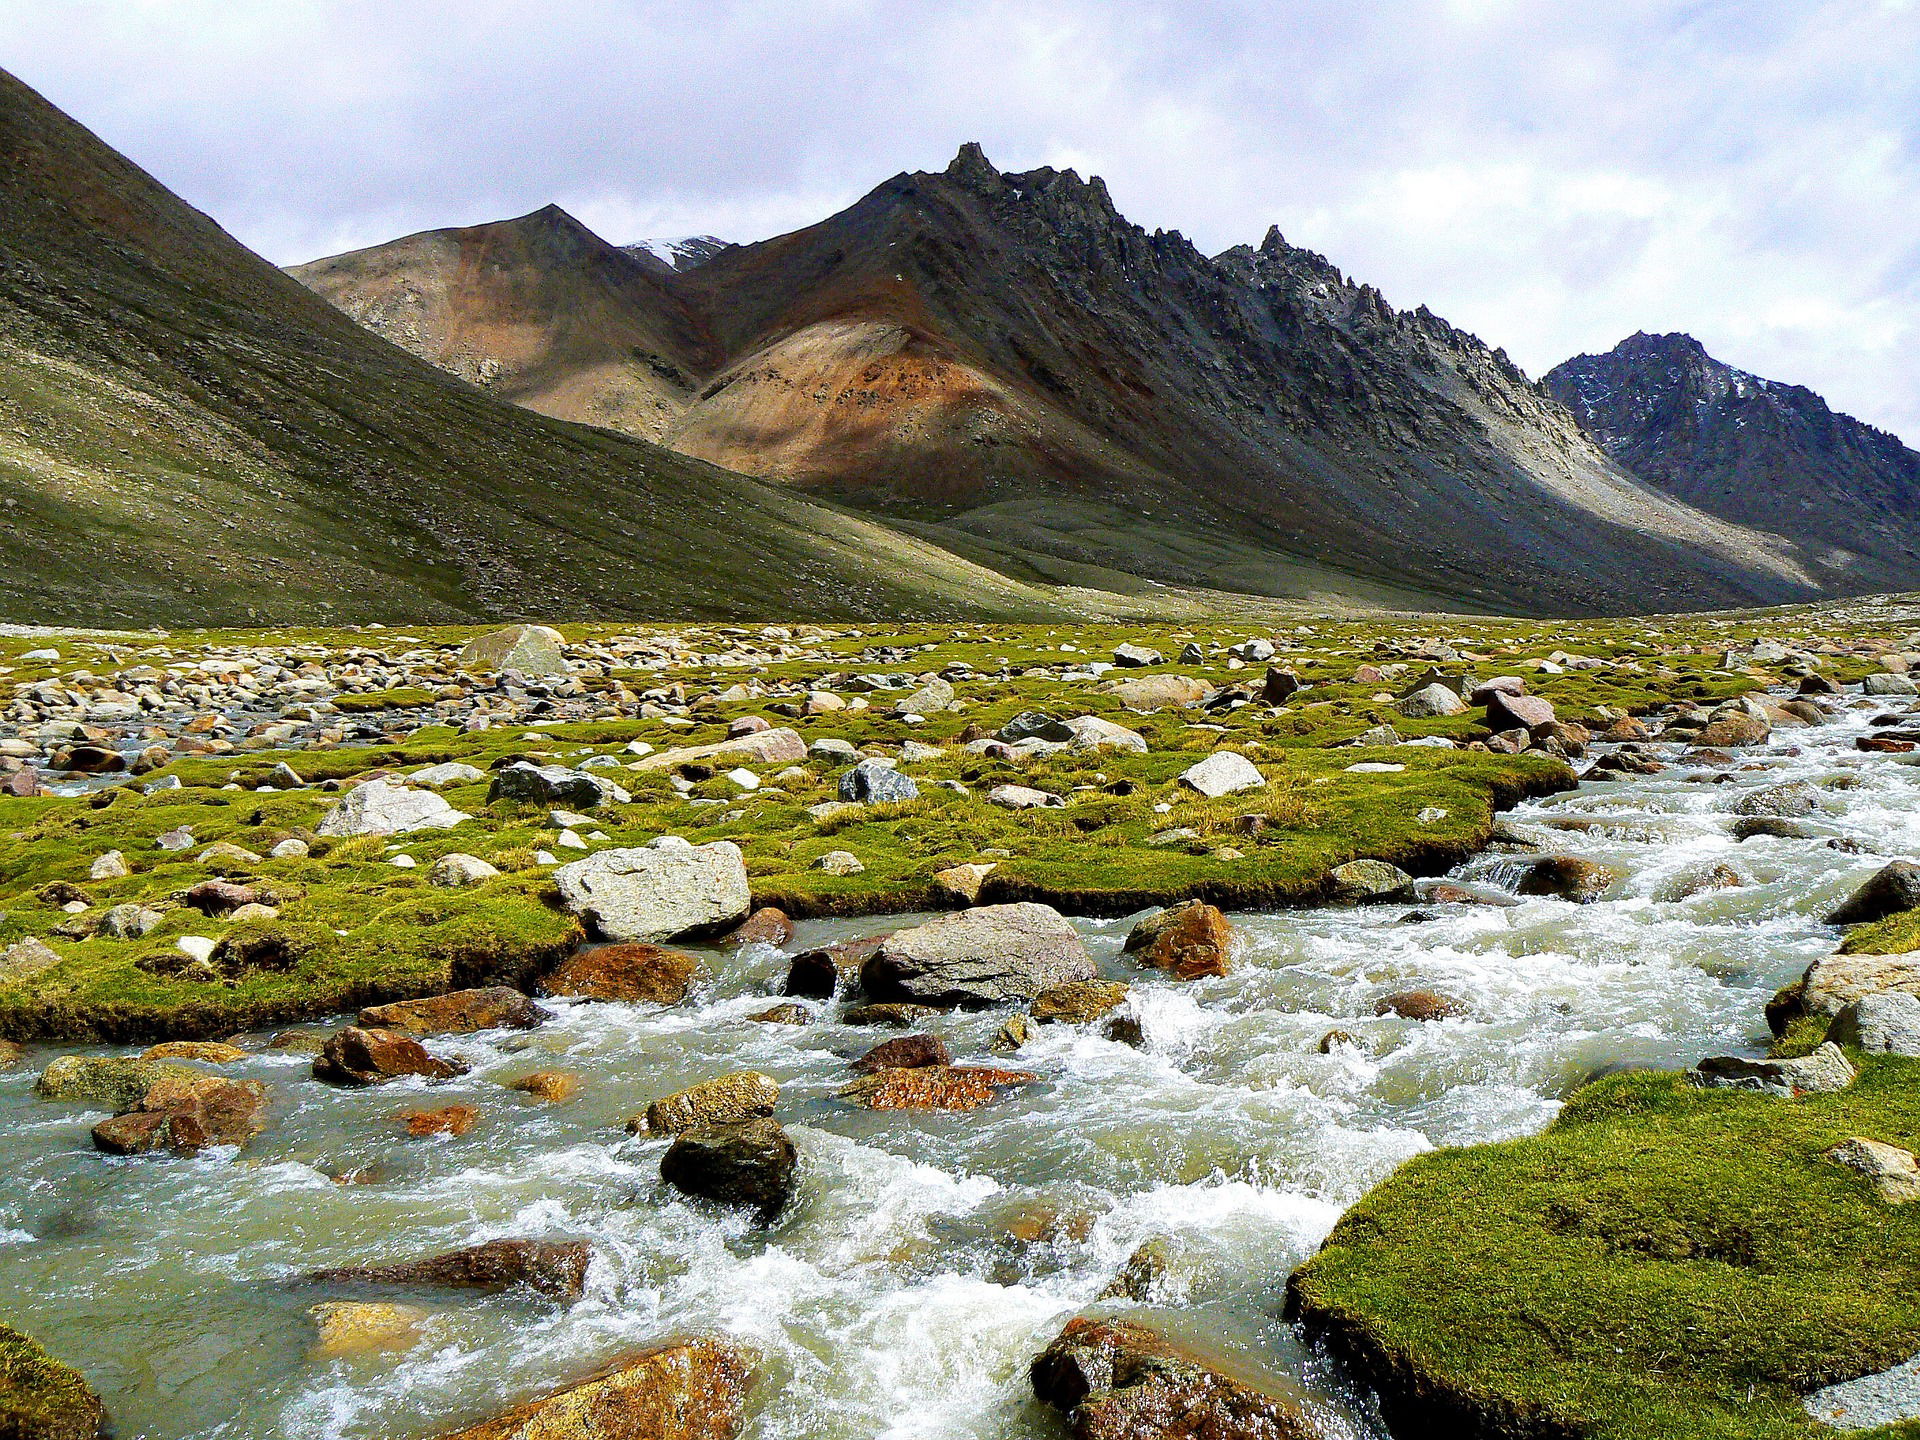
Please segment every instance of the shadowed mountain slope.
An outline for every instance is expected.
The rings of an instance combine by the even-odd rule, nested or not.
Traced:
[[[1423,310],[1402,312],[1278,235],[1209,259],[1177,233],[1148,233],[1117,214],[1101,182],[1047,169],[1002,175],[971,145],[944,172],[900,175],[822,224],[759,244],[727,247],[690,269],[623,290],[635,325],[692,313],[707,351],[683,352],[698,381],[661,438],[691,456],[851,501],[956,544],[976,544],[1011,569],[1097,564],[1167,581],[1286,595],[1339,588],[1443,597],[1473,608],[1617,611],[1749,603],[1802,596],[1813,590],[1790,546],[1695,511],[1645,486],[1604,455],[1564,411],[1503,357]],[[355,314],[370,313],[361,292],[326,291]],[[573,322],[557,312],[543,322],[556,335]],[[540,408],[587,418],[546,398]]]
[[[719,616],[1055,613],[1056,599],[879,524],[604,430],[557,422],[496,401],[377,338],[233,239],[17,80],[0,72],[0,614],[11,620],[99,624],[604,615]],[[511,252],[513,274],[616,272],[631,282],[632,261],[554,213],[539,218],[540,249]],[[699,354],[699,331],[665,298],[657,326],[603,332],[652,355]],[[507,310],[514,291],[488,278],[489,249],[468,255],[476,289]],[[501,349],[524,343],[508,316],[492,334]],[[393,315],[429,315],[399,287]],[[571,372],[553,384],[590,397],[593,387]]]
[[[1821,397],[1802,387],[1762,379],[1715,360],[1689,335],[1639,333],[1604,354],[1578,356],[1553,369],[1543,381],[1611,455],[1648,483],[1693,506],[1737,523],[1764,528],[1800,542],[1816,574],[1837,590],[1909,589],[1920,583],[1920,455],[1886,432],[1831,410]]]

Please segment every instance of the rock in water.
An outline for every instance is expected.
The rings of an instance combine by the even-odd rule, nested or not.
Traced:
[[[439,996],[361,1009],[358,1018],[361,1028],[390,1030],[416,1036],[440,1034],[464,1034],[494,1028],[532,1029],[554,1017],[521,992],[505,985],[458,991]]]
[[[564,638],[558,631],[544,626],[522,624],[510,626],[475,638],[461,650],[456,662],[459,668],[477,673],[513,670],[530,677],[563,677],[570,673],[563,654]]]
[[[794,928],[792,920],[779,907],[763,906],[750,914],[740,925],[723,937],[723,943],[735,946],[759,944],[777,948],[783,947],[793,938]]]
[[[704,971],[700,961],[693,955],[646,943],[626,942],[591,946],[568,958],[542,982],[541,989],[546,995],[625,1003],[678,1004],[684,1001]]]
[[[1751,817],[1801,818],[1816,813],[1820,808],[1820,790],[1807,781],[1796,781],[1759,790],[1740,799],[1734,807],[1734,814]]]
[[[22,1333],[0,1323],[0,1434],[15,1440],[94,1440],[108,1431],[105,1407],[78,1372],[52,1358],[42,1347]]]
[[[1039,1077],[1031,1073],[986,1067],[934,1065],[918,1067],[885,1069],[851,1082],[839,1091],[840,1097],[874,1110],[908,1109],[912,1110],[970,1111],[991,1102],[1002,1089],[1036,1083]]]
[[[1920,908],[1920,865],[1898,859],[1882,868],[1827,917],[1827,924],[1848,925],[1873,922],[1904,911]]]
[[[952,1058],[946,1043],[935,1035],[920,1034],[900,1037],[880,1043],[850,1063],[851,1068],[860,1074],[871,1074],[890,1069],[902,1069],[951,1064]]]
[[[1040,1023],[1090,1024],[1108,1015],[1126,1002],[1131,988],[1124,982],[1100,980],[1070,982],[1049,988],[1034,998],[1029,1013],[1033,1021]]]
[[[587,1241],[540,1241],[521,1239],[500,1239],[422,1259],[370,1267],[338,1267],[311,1272],[303,1278],[306,1284],[378,1284],[499,1291],[522,1286],[557,1298],[576,1299],[582,1294],[593,1250]]]
[[[193,1071],[192,1079],[164,1076],[147,1089],[137,1108],[93,1126],[92,1138],[97,1148],[110,1154],[131,1155],[163,1150],[174,1155],[191,1155],[211,1146],[243,1146],[265,1128],[268,1103],[267,1088],[256,1080],[233,1080]]]
[[[661,1177],[681,1193],[729,1206],[753,1209],[758,1223],[770,1225],[791,1200],[796,1182],[798,1153],[783,1128],[767,1117],[691,1129],[677,1137],[661,1160]]]
[[[321,837],[348,837],[373,834],[402,834],[424,829],[449,828],[471,819],[434,792],[392,786],[382,780],[369,780],[355,787],[326,813],[314,830]]]
[[[393,1031],[354,1026],[345,1028],[329,1037],[312,1067],[314,1078],[330,1083],[356,1087],[383,1083],[407,1075],[419,1075],[432,1079],[448,1079],[467,1073],[468,1067],[463,1062],[442,1060],[430,1054],[416,1039]]]
[[[1380,902],[1412,897],[1414,878],[1390,863],[1374,859],[1358,859],[1333,868],[1329,873],[1335,898],[1349,903]]]
[[[1466,1013],[1466,1007],[1453,998],[1428,990],[1411,990],[1388,995],[1375,1003],[1374,1012],[1377,1017],[1393,1016],[1419,1022],[1429,1022],[1458,1017]]]
[[[1517,695],[1501,691],[1492,691],[1485,700],[1487,727],[1497,734],[1511,729],[1524,729],[1530,731],[1538,726],[1551,723],[1555,718],[1554,706],[1543,698],[1521,694]]]
[[[1074,1440],[1302,1440],[1318,1440],[1319,1430],[1307,1417],[1302,1397],[1260,1391],[1212,1367],[1190,1350],[1137,1322],[1076,1317],[1032,1364],[1030,1376],[1036,1397],[1067,1415]]]
[[[307,1310],[318,1332],[313,1354],[324,1357],[378,1350],[405,1350],[417,1343],[429,1314],[417,1306],[377,1302],[333,1302],[318,1303]]]
[[[1571,856],[1548,856],[1533,862],[1516,890],[1520,895],[1554,897],[1578,904],[1587,904],[1598,900],[1618,876],[1616,872],[1598,863]]]
[[[1125,941],[1124,952],[1134,954],[1139,962],[1181,981],[1228,974],[1234,933],[1221,910],[1205,902],[1191,899],[1149,914],[1135,925]]]
[[[49,1063],[36,1081],[35,1094],[43,1100],[90,1103],[122,1112],[138,1106],[151,1087],[163,1079],[191,1080],[205,1077],[203,1072],[169,1061],[110,1057],[63,1056]]]
[[[748,914],[751,900],[750,885],[740,849],[730,841],[716,841],[705,845],[611,849],[560,867],[552,876],[566,906],[603,939],[656,942],[692,935],[710,934],[734,925]]]
[[[652,1102],[643,1113],[630,1121],[627,1128],[631,1133],[655,1136],[677,1134],[696,1128],[735,1123],[772,1116],[781,1091],[777,1081],[763,1073],[747,1071],[725,1075]]]
[[[927,924],[893,933],[863,965],[862,980],[867,992],[878,1001],[975,1008],[1030,999],[1054,985],[1095,978],[1094,966],[1074,928],[1050,906],[1025,902],[976,908],[939,917]]]
[[[735,1440],[743,1424],[745,1400],[752,1385],[756,1361],[749,1351],[723,1340],[697,1337],[621,1359],[586,1381],[516,1407],[478,1425],[443,1436],[439,1440]]]

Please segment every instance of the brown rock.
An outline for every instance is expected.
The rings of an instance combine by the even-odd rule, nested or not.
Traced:
[[[754,1022],[803,1026],[813,1024],[813,1013],[801,1004],[784,1003],[747,1017]]]
[[[1537,726],[1549,724],[1555,720],[1555,710],[1550,702],[1538,696],[1508,694],[1501,690],[1489,694],[1485,701],[1488,728],[1497,734],[1513,729],[1523,729],[1530,732]]]
[[[951,1065],[952,1058],[946,1043],[938,1036],[918,1034],[896,1038],[877,1045],[852,1062],[851,1068],[862,1074],[871,1074],[890,1069]]]
[[[1555,896],[1577,904],[1591,903],[1597,900],[1618,877],[1618,872],[1597,863],[1571,856],[1545,856],[1533,862],[1517,888],[1519,894],[1529,896]]]
[[[469,1067],[464,1062],[443,1060],[430,1054],[417,1040],[395,1031],[348,1026],[328,1038],[312,1066],[315,1079],[344,1086],[362,1086],[382,1083],[406,1075],[421,1075],[431,1079],[449,1079],[466,1073]]]
[[[429,1314],[416,1306],[376,1302],[352,1302],[336,1301],[317,1304],[308,1309],[319,1336],[311,1352],[317,1356],[326,1357],[376,1350],[406,1350],[417,1343]]]
[[[643,1113],[629,1121],[627,1128],[631,1134],[670,1135],[700,1127],[734,1123],[773,1115],[781,1088],[772,1077],[756,1072],[734,1072],[651,1102]]]
[[[472,1105],[456,1104],[436,1109],[421,1109],[402,1112],[399,1118],[403,1121],[410,1136],[423,1137],[438,1135],[458,1136],[466,1134],[479,1119],[479,1110]]]
[[[244,905],[262,903],[262,895],[258,888],[226,880],[208,880],[190,887],[181,898],[185,904],[210,917],[226,916]]]
[[[763,944],[775,948],[783,947],[792,940],[794,932],[793,921],[778,907],[766,906],[755,910],[735,929],[724,937],[721,943],[738,946],[753,943]]]
[[[465,1034],[493,1028],[531,1029],[554,1017],[519,990],[504,985],[456,991],[438,996],[361,1009],[358,1018],[360,1026],[419,1036],[439,1034]]]
[[[765,1117],[733,1123],[698,1127],[678,1135],[661,1160],[661,1176],[666,1182],[683,1193],[720,1204],[754,1209],[758,1223],[771,1224],[791,1200],[797,1177],[797,1151],[781,1126]]]
[[[900,1028],[910,1028],[927,1018],[941,1013],[936,1007],[900,1002],[887,1002],[864,1005],[850,1009],[842,1017],[845,1024],[856,1026],[871,1026],[882,1025]]]
[[[199,1073],[162,1076],[149,1086],[138,1107],[93,1126],[92,1137],[97,1148],[106,1153],[126,1155],[164,1151],[177,1155],[192,1155],[207,1147],[224,1145],[243,1146],[265,1128],[268,1106],[268,1087],[257,1081],[239,1081]]]
[[[847,942],[836,943],[803,952],[792,959],[782,993],[788,996],[830,999],[839,988],[856,986],[863,963],[881,947],[888,935],[878,935]]]
[[[1130,989],[1125,982],[1093,980],[1072,982],[1052,987],[1035,997],[1030,1007],[1031,1018],[1038,1023],[1091,1023],[1104,1017],[1126,1001]]]
[[[304,1276],[304,1283],[422,1286],[497,1291],[522,1286],[547,1295],[576,1300],[582,1293],[593,1248],[585,1241],[540,1241],[521,1239],[501,1239],[426,1258],[380,1266],[323,1269]]]
[[[703,970],[700,961],[692,955],[646,943],[622,942],[587,947],[563,962],[542,984],[543,994],[560,997],[578,997],[603,1001],[672,1005],[684,1002]]]
[[[703,1338],[671,1344],[622,1359],[589,1379],[465,1429],[442,1436],[439,1440],[735,1440],[743,1423],[745,1401],[754,1377],[755,1359],[747,1350],[722,1340]]]
[[[1039,1077],[1028,1072],[982,1067],[936,1065],[916,1068],[885,1070],[855,1081],[839,1091],[841,1097],[874,1110],[897,1109],[967,1111],[979,1108],[995,1099],[1000,1089],[1036,1083]]]
[[[1316,1440],[1318,1430],[1307,1417],[1301,1396],[1258,1389],[1226,1374],[1189,1349],[1136,1322],[1076,1317],[1032,1364],[1030,1376],[1036,1397],[1067,1415],[1071,1434],[1078,1440]]]
[[[526,1094],[546,1103],[563,1103],[573,1098],[579,1090],[579,1078],[570,1072],[544,1069],[508,1082],[506,1088]]]
[[[1741,712],[1733,712],[1717,716],[1692,739],[1692,747],[1702,749],[1727,749],[1761,744],[1766,741],[1772,729],[1765,718]]]
[[[1234,932],[1220,909],[1203,901],[1191,900],[1174,905],[1143,918],[1129,934],[1124,951],[1135,954],[1141,963],[1181,981],[1228,974]]]
[[[1466,1007],[1459,1001],[1433,991],[1413,990],[1383,997],[1374,1007],[1374,1015],[1383,1017],[1389,1015],[1413,1021],[1434,1021],[1461,1016],[1466,1013]]]
[[[9,1040],[0,1040],[0,1069],[10,1068],[18,1063],[24,1056],[24,1049],[19,1043]]]
[[[188,1060],[217,1065],[239,1062],[248,1058],[248,1052],[234,1045],[213,1041],[170,1041],[156,1044],[142,1052],[141,1059],[152,1060]]]

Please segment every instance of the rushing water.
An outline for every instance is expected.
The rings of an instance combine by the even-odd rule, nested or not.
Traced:
[[[848,1059],[892,1032],[752,1023],[785,973],[785,957],[765,949],[711,957],[714,981],[697,1007],[565,1005],[543,1030],[435,1042],[475,1064],[462,1081],[342,1092],[309,1081],[306,1057],[268,1051],[230,1070],[277,1085],[274,1124],[241,1158],[111,1160],[92,1151],[86,1129],[101,1116],[33,1100],[31,1067],[0,1075],[0,1311],[83,1370],[107,1399],[123,1438],[428,1436],[590,1371],[597,1363],[669,1333],[717,1329],[753,1342],[767,1360],[749,1433],[764,1440],[1049,1436],[1060,1428],[1026,1391],[1026,1363],[1147,1238],[1168,1237],[1174,1257],[1159,1316],[1253,1370],[1304,1379],[1333,1436],[1376,1433],[1276,1318],[1283,1283],[1353,1199],[1408,1157],[1432,1147],[1522,1135],[1548,1123],[1568,1089],[1607,1065],[1673,1066],[1763,1040],[1762,1000],[1835,942],[1816,918],[1890,857],[1920,851],[1920,768],[1852,749],[1873,710],[1861,707],[1814,731],[1786,731],[1732,772],[1687,768],[1547,799],[1512,818],[1562,828],[1556,849],[1611,864],[1627,876],[1600,904],[1529,900],[1511,908],[1394,906],[1234,917],[1247,943],[1232,976],[1181,985],[1142,975],[1117,954],[1129,921],[1080,924],[1105,973],[1132,980],[1146,1040],[1138,1050],[1072,1027],[1046,1027],[1017,1060],[1045,1081],[973,1114],[863,1113],[833,1099]],[[421,1344],[408,1353],[316,1359],[306,1307],[322,1296],[284,1283],[307,1268],[404,1258],[506,1235],[593,1238],[599,1250],[585,1300],[569,1308],[517,1296],[401,1295],[433,1311]],[[729,1069],[772,1073],[805,1168],[805,1199],[768,1235],[679,1202],[657,1177],[662,1143],[627,1138],[619,1127],[648,1100]],[[1731,809],[1750,790],[1803,777],[1829,786],[1818,839],[1732,839]],[[1466,1001],[1472,1018],[1425,1025],[1371,1015],[1381,995],[1420,986]],[[395,1112],[458,1101],[480,1105],[483,1121],[460,1139],[405,1139]],[[499,1085],[537,1068],[571,1069],[584,1084],[572,1103],[541,1107]],[[935,1020],[959,1059],[985,1060],[1000,1014]],[[1489,853],[1454,876],[1490,892],[1514,883],[1515,857]],[[1724,861],[1745,883],[1674,899],[1690,880]],[[803,924],[796,947],[882,927]],[[1358,1041],[1318,1052],[1334,1027]]]

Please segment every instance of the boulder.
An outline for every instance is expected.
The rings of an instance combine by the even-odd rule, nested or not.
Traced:
[[[1123,981],[1089,980],[1071,982],[1051,987],[1034,998],[1028,1011],[1034,1022],[1087,1024],[1103,1018],[1126,1002],[1130,987]]]
[[[1865,1177],[1873,1183],[1881,1199],[1890,1204],[1905,1204],[1920,1198],[1920,1157],[1902,1147],[1863,1137],[1852,1137],[1825,1151],[1826,1157]]]
[[[350,1026],[330,1036],[311,1067],[315,1078],[328,1083],[356,1087],[378,1084],[413,1074],[432,1079],[450,1079],[466,1073],[469,1067],[463,1062],[443,1060],[430,1054],[415,1038],[394,1031]]]
[[[864,873],[865,867],[858,857],[846,850],[833,850],[816,857],[810,868],[835,876],[848,877]]]
[[[1587,904],[1598,900],[1618,877],[1617,872],[1596,862],[1569,856],[1545,856],[1531,863],[1517,888],[1517,893],[1526,896],[1556,897],[1577,904]]]
[[[789,728],[772,728],[736,736],[707,745],[677,748],[646,756],[639,760],[636,768],[643,772],[677,769],[683,765],[726,760],[761,764],[794,763],[807,759],[809,745],[799,733]],[[852,753],[852,746],[844,740],[825,738],[814,743],[813,749],[822,754]]]
[[[1400,700],[1394,706],[1395,710],[1404,717],[1417,719],[1446,717],[1466,712],[1468,707],[1458,694],[1445,685],[1436,682],[1425,686]]]
[[[1414,878],[1390,863],[1375,859],[1359,859],[1334,867],[1328,874],[1334,898],[1348,903],[1381,902],[1411,898],[1414,886]]]
[[[1467,1008],[1456,999],[1428,990],[1412,990],[1387,995],[1375,1003],[1374,1013],[1377,1018],[1391,1016],[1418,1022],[1429,1022],[1461,1017],[1467,1013]]]
[[[588,946],[568,958],[540,983],[542,994],[611,1002],[674,1005],[682,1003],[705,972],[701,961],[691,954],[635,941]]]
[[[501,874],[495,866],[472,855],[456,852],[444,855],[435,860],[428,872],[427,879],[429,884],[441,888],[466,888],[478,885]]]
[[[791,960],[782,995],[824,999],[830,999],[839,989],[857,984],[862,966],[883,944],[888,936],[878,935],[850,941],[834,943],[800,953]]]
[[[435,793],[391,785],[382,780],[370,780],[356,786],[328,811],[316,827],[317,836],[336,838],[375,834],[403,834],[426,829],[449,828],[471,819]]]
[[[1083,715],[1064,722],[1072,737],[1068,744],[1069,751],[1075,753],[1095,753],[1108,750],[1126,753],[1147,754],[1149,749],[1148,742],[1140,733],[1098,716]]]
[[[1228,974],[1234,934],[1222,910],[1205,902],[1191,899],[1152,913],[1136,923],[1125,941],[1124,952],[1134,954],[1140,963],[1181,981]]]
[[[1755,791],[1742,797],[1736,802],[1733,814],[1751,817],[1801,818],[1820,811],[1821,791],[1808,781],[1796,781]]]
[[[411,1035],[462,1034],[497,1028],[532,1029],[554,1017],[520,991],[505,985],[456,991],[432,997],[365,1008],[358,1013],[359,1026]]]
[[[1029,739],[1037,739],[1056,744],[1066,744],[1073,740],[1075,732],[1066,722],[1043,712],[1023,711],[1016,715],[997,732],[997,738],[1010,744]]]
[[[1555,718],[1554,706],[1543,697],[1494,691],[1484,701],[1488,728],[1496,733],[1517,729],[1531,731],[1534,727],[1551,723]]]
[[[759,1224],[770,1225],[788,1205],[796,1188],[798,1158],[796,1149],[782,1127],[768,1117],[693,1128],[678,1135],[661,1160],[661,1176],[669,1185],[687,1195],[726,1206],[752,1209]]]
[[[627,1131],[638,1135],[657,1136],[677,1134],[700,1127],[728,1124],[772,1116],[781,1091],[777,1081],[763,1073],[747,1071],[720,1076],[650,1103],[644,1112],[628,1122]]]
[[[1280,706],[1305,687],[1297,675],[1292,671],[1270,666],[1266,671],[1261,685],[1260,696],[1262,703],[1272,706]]]
[[[977,903],[985,881],[997,865],[989,862],[957,865],[935,872],[931,878],[933,884],[950,897],[968,905]]]
[[[247,905],[259,903],[261,893],[253,887],[226,880],[209,880],[193,885],[182,894],[183,903],[211,918],[223,917]]]
[[[432,1109],[418,1109],[402,1112],[399,1117],[410,1136],[421,1138],[439,1135],[458,1136],[466,1134],[479,1119],[480,1111],[474,1106],[463,1103]]]
[[[754,1379],[755,1359],[748,1350],[718,1338],[694,1338],[622,1358],[585,1381],[508,1410],[477,1425],[441,1436],[438,1440],[736,1440],[744,1422],[745,1401]]]
[[[111,1154],[128,1155],[164,1151],[176,1155],[191,1155],[211,1146],[243,1146],[265,1128],[268,1106],[268,1088],[258,1081],[232,1079],[191,1071],[186,1076],[163,1076],[149,1086],[136,1107],[92,1127],[92,1138],[96,1148]]]
[[[876,1045],[851,1063],[851,1068],[860,1074],[870,1074],[889,1069],[922,1067],[936,1065],[951,1065],[952,1057],[946,1043],[935,1035],[919,1034],[899,1037]]]
[[[1108,689],[1126,709],[1140,713],[1150,713],[1164,709],[1189,707],[1200,704],[1212,690],[1206,682],[1180,675],[1164,674],[1114,683]]]
[[[564,677],[570,673],[563,651],[565,639],[558,631],[546,626],[515,624],[474,638],[461,649],[456,660],[458,668],[477,673],[513,670],[527,677]]]
[[[216,1065],[235,1063],[248,1059],[249,1052],[237,1046],[218,1041],[167,1041],[148,1047],[139,1058],[146,1060],[187,1060]]]
[[[1039,789],[1012,784],[1002,784],[990,789],[985,797],[988,803],[1011,809],[1050,808],[1063,806],[1066,802],[1060,797]]]
[[[803,1026],[813,1024],[814,1014],[806,1007],[796,1003],[782,1003],[746,1017],[751,1021],[759,1023]]]
[[[135,939],[144,937],[164,920],[162,912],[134,903],[124,903],[110,908],[102,915],[97,933],[111,939]]]
[[[1888,990],[1864,996],[1847,1004],[1835,1016],[1824,1037],[1827,1041],[1873,1053],[1920,1057],[1920,996],[1903,990]]]
[[[1266,782],[1257,767],[1243,755],[1233,751],[1218,751],[1184,771],[1179,777],[1179,782],[1208,798],[1218,798],[1225,795],[1262,787]]]
[[[919,789],[914,781],[886,762],[869,759],[861,762],[840,776],[838,784],[838,794],[843,802],[872,805],[905,802],[919,797]]]
[[[1899,992],[1920,997],[1920,954],[1839,954],[1819,958],[1810,965],[1802,978],[1778,992],[1766,1007],[1767,1018],[1776,1035],[1784,1032],[1793,1021],[1807,1015],[1833,1018],[1854,1002],[1871,995]]]
[[[541,1070],[507,1082],[505,1087],[546,1103],[563,1103],[572,1099],[578,1092],[580,1084],[578,1077],[570,1072],[557,1070]]]
[[[1914,681],[1905,675],[1889,674],[1869,674],[1861,683],[1861,694],[1869,696],[1899,696],[1912,697],[1918,693]]]
[[[1841,1091],[1851,1084],[1858,1073],[1838,1045],[1825,1041],[1808,1055],[1790,1059],[1755,1059],[1738,1056],[1705,1057],[1687,1076],[1691,1082],[1701,1087],[1750,1089],[1784,1096]]]
[[[1142,668],[1166,664],[1163,653],[1151,648],[1131,643],[1124,643],[1115,647],[1112,653],[1113,664],[1122,668]]]
[[[938,1007],[909,1003],[888,1002],[867,1004],[851,1008],[841,1016],[843,1023],[852,1026],[889,1026],[897,1028],[910,1028],[940,1013]]]
[[[307,1310],[318,1334],[312,1353],[320,1358],[383,1350],[406,1350],[418,1343],[429,1316],[427,1311],[415,1306],[377,1302],[334,1301],[317,1304]]]
[[[945,915],[923,925],[892,933],[864,963],[862,985],[874,999],[946,1007],[982,1007],[1030,999],[1053,985],[1096,978],[1092,961],[1074,928],[1051,907],[1031,902],[981,907]]]
[[[166,1079],[185,1081],[207,1078],[205,1073],[180,1064],[166,1061],[115,1057],[62,1056],[49,1063],[35,1083],[35,1093],[40,1099],[88,1104],[123,1112],[137,1107],[154,1084]]]
[[[1920,866],[1908,861],[1896,860],[1886,865],[1826,917],[1826,924],[1849,925],[1874,922],[1895,914],[1920,908]]]
[[[1303,1396],[1255,1387],[1229,1375],[1191,1350],[1134,1320],[1076,1317],[1031,1365],[1030,1378],[1036,1397],[1066,1415],[1073,1440],[1317,1440],[1322,1431],[1308,1416]]]
[[[979,1067],[936,1065],[906,1069],[887,1069],[857,1080],[839,1090],[840,1097],[873,1110],[909,1109],[914,1110],[970,1111],[991,1102],[1002,1089],[1036,1083],[1039,1077],[1028,1072]]]
[[[1469,691],[1468,698],[1471,705],[1484,706],[1489,705],[1495,695],[1517,697],[1527,695],[1527,688],[1524,678],[1515,676],[1499,676],[1477,684]]]
[[[10,985],[33,979],[60,964],[62,958],[58,952],[41,940],[30,936],[16,942],[0,951],[0,985]]]
[[[592,771],[572,769],[556,765],[539,766],[526,761],[518,761],[495,772],[488,794],[489,802],[502,799],[550,807],[559,806],[586,810],[610,803],[626,804],[632,798],[625,789]]]
[[[936,676],[930,679],[895,705],[897,713],[911,715],[927,715],[947,710],[952,706],[956,698],[953,686],[946,680]]]
[[[102,881],[126,877],[132,873],[122,853],[116,849],[104,853],[93,860],[89,869],[89,879],[93,881]]]
[[[410,784],[436,789],[455,784],[477,783],[487,778],[486,773],[474,766],[461,762],[446,762],[414,770],[407,778]]]
[[[318,1285],[390,1285],[499,1291],[522,1287],[557,1298],[576,1299],[583,1293],[593,1250],[584,1240],[550,1241],[500,1239],[421,1259],[377,1266],[329,1268],[304,1275],[302,1283]]]
[[[740,848],[726,840],[704,845],[610,849],[560,867],[552,875],[564,904],[598,935],[607,940],[657,942],[683,936],[714,933],[734,925],[748,914],[752,894]]]
[[[723,937],[723,943],[734,946],[758,944],[778,949],[789,943],[794,936],[794,924],[784,911],[772,906],[764,906],[753,911],[740,925]]]

